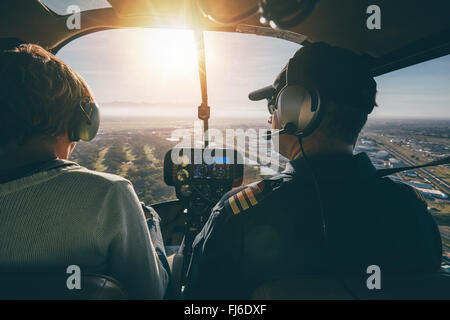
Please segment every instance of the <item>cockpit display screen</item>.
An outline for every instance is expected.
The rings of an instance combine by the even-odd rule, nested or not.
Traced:
[[[235,150],[227,149],[173,149],[166,154],[164,167],[165,167],[164,177],[167,184],[173,186],[186,184],[190,182],[195,182],[206,181],[236,184],[236,181],[242,178],[243,172],[243,163],[241,155]]]
[[[213,164],[193,164],[193,174],[192,179],[222,179],[227,180],[231,178],[231,168],[229,164],[231,163],[230,159],[226,157],[213,157]]]
[[[227,157],[222,157],[216,156],[218,157],[213,157],[214,163],[217,164],[230,164],[231,162],[231,160]]]

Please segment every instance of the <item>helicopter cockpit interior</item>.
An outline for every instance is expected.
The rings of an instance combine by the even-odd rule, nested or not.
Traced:
[[[217,202],[230,190],[281,172],[288,161],[272,151],[268,139],[258,139],[267,133],[267,101],[249,102],[249,93],[272,82],[293,54],[304,45],[322,42],[364,55],[379,86],[378,105],[373,122],[368,122],[355,149],[369,154],[380,175],[404,182],[422,192],[441,233],[444,254],[440,272],[421,274],[397,274],[383,277],[383,290],[379,292],[366,288],[366,280],[351,275],[338,279],[316,275],[279,280],[256,287],[252,298],[258,299],[450,299],[450,169],[449,165],[450,73],[450,3],[445,0],[373,0],[133,0],[4,0],[0,5],[0,50],[22,43],[38,44],[66,62],[85,78],[94,91],[102,116],[99,132],[93,142],[80,142],[72,155],[72,160],[90,169],[120,175],[131,181],[141,201],[155,209],[161,218],[161,231],[172,274],[165,299],[181,299],[194,239],[204,226]],[[66,291],[66,275],[0,275],[0,299],[127,299],[117,280],[104,275],[83,275],[81,291]],[[228,140],[228,129],[234,129],[234,136]]]

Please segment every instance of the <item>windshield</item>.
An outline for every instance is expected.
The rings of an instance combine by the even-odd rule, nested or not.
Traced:
[[[152,203],[175,199],[174,189],[165,185],[163,179],[163,160],[165,153],[180,141],[173,132],[179,130],[192,130],[201,125],[197,118],[197,108],[201,102],[201,97],[194,35],[192,31],[183,30],[141,29],[125,29],[100,32],[77,39],[61,49],[58,56],[67,62],[85,78],[91,87],[102,111],[102,120],[98,137],[90,143],[79,142],[71,158],[89,168],[119,174],[131,180],[141,200],[147,203]],[[211,110],[210,128],[221,130],[240,129],[245,136],[249,129],[256,130],[269,128],[267,108],[264,102],[250,102],[247,97],[249,92],[257,88],[271,83],[290,57],[301,46],[284,40],[251,35],[205,32],[205,42],[209,103]],[[264,175],[274,174],[281,169],[272,165],[261,166],[249,156],[244,171],[244,184],[260,179]],[[252,150],[258,146],[254,135],[243,142]]]
[[[148,204],[175,199],[174,189],[163,184],[163,161],[165,153],[179,142],[180,136],[173,133],[188,129],[185,135],[192,135],[198,125],[197,112],[201,99],[194,34],[186,30],[160,30],[126,29],[103,31],[74,40],[60,50],[58,56],[67,62],[85,78],[91,87],[103,113],[99,136],[90,143],[80,142],[71,157],[88,168],[122,175],[132,182],[140,199]],[[378,87],[377,100],[379,107],[375,109],[358,142],[355,152],[367,152],[378,169],[423,163],[449,154],[450,138],[450,82],[448,78],[450,67],[450,55],[376,78]],[[275,174],[284,167],[287,160],[267,149],[267,156],[274,161],[266,164],[251,156],[260,143],[257,130],[269,128],[266,101],[250,102],[247,97],[249,92],[272,83],[277,75],[300,45],[280,39],[233,33],[206,32],[205,37],[208,95],[211,112],[210,127],[223,131],[230,129],[241,130],[247,138],[243,148],[247,152],[244,173],[244,184]],[[404,172],[390,177],[413,186],[428,202],[429,210],[440,226],[444,248],[448,255],[450,244],[450,203],[448,196],[450,189],[450,167],[442,166]],[[257,133],[248,137],[248,130],[253,130]]]

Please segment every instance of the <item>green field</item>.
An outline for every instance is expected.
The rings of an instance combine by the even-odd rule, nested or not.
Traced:
[[[175,195],[174,188],[168,186],[164,183],[163,172],[163,160],[166,153],[170,148],[174,147],[176,143],[172,141],[168,141],[165,134],[161,130],[145,129],[130,131],[122,127],[111,131],[107,131],[94,140],[88,143],[84,142],[80,142],[76,147],[71,159],[81,165],[93,170],[111,173],[119,175],[131,181],[141,201],[150,204],[175,199]],[[258,167],[249,166],[245,166],[243,183],[246,184],[262,179],[259,174],[260,170]]]

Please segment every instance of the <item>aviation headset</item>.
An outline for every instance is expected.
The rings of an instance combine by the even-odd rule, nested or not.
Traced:
[[[260,100],[258,91],[263,90],[275,95],[269,99],[269,113],[277,112],[277,116],[281,129],[278,134],[284,133],[297,136],[300,138],[310,135],[318,126],[325,113],[327,96],[323,91],[330,91],[329,84],[323,84],[318,80],[315,81],[307,76],[298,78],[298,73],[304,69],[301,65],[306,62],[299,57],[305,54],[311,55],[311,52],[300,51],[294,57],[290,59],[279,82],[285,81],[284,86],[281,82],[282,89],[276,95],[276,90],[273,86],[264,88],[252,93],[252,100]],[[376,87],[376,83],[373,78],[366,74],[355,72],[355,84],[361,93],[356,95],[350,94],[345,97],[345,101],[346,107],[354,110],[354,112],[370,114],[376,104],[371,93]],[[364,67],[366,57],[361,57],[357,63]],[[341,94],[347,91],[338,92],[333,93],[337,95],[336,99],[342,99]],[[331,68],[337,67],[343,69],[338,65],[330,65]],[[321,90],[321,85],[325,85],[326,90]],[[354,85],[347,86],[346,91]],[[321,46],[321,44],[316,44],[316,46]]]
[[[283,133],[304,137],[309,135],[316,129],[319,124],[325,109],[321,99],[323,99],[317,87],[305,81],[294,81],[293,76],[290,70],[294,69],[293,64],[298,63],[298,59],[291,58],[288,63],[285,70],[285,85],[278,94],[273,104],[269,107],[269,111],[277,113],[277,117]]]
[[[77,141],[81,140],[86,141],[91,141],[97,134],[100,122],[100,114],[99,109],[97,104],[91,101],[90,97],[84,97],[80,99],[80,100],[72,118],[69,123],[68,130],[69,139],[72,141]]]

